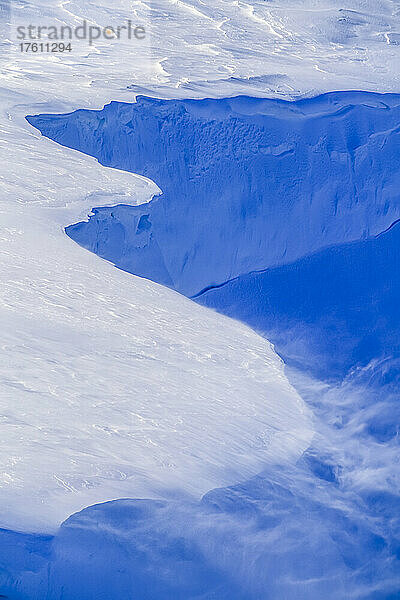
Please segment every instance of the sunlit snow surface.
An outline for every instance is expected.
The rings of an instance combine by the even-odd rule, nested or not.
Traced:
[[[157,188],[144,178],[98,165],[95,160],[43,138],[24,120],[27,114],[67,112],[79,108],[100,108],[112,100],[130,102],[139,93],[170,98],[245,94],[293,99],[335,89],[398,91],[400,65],[398,51],[400,24],[396,2],[352,2],[340,7],[335,2],[175,2],[57,3],[50,0],[39,4],[13,2],[11,13],[13,24],[2,47],[1,104],[1,144],[3,155],[1,211],[2,343],[1,526],[27,531],[47,531],[84,505],[124,497],[173,498],[167,505],[147,503],[139,511],[128,502],[91,508],[67,522],[50,550],[50,539],[3,533],[1,593],[20,598],[120,598],[134,590],[140,598],[369,598],[395,598],[398,591],[398,458],[395,431],[385,446],[375,431],[365,431],[365,422],[374,422],[374,396],[368,397],[364,379],[377,372],[373,365],[357,379],[332,388],[298,377],[294,382],[314,410],[313,428],[307,409],[285,377],[281,363],[268,343],[244,326],[197,306],[174,292],[122,272],[71,242],[62,228],[85,218],[93,206],[142,203],[150,200]],[[13,35],[16,24],[43,21],[78,22],[81,17],[106,25],[132,18],[150,25],[149,42],[134,51],[126,42],[77,45],[69,56],[21,55]],[[242,481],[265,468],[267,475],[242,487],[211,492],[199,508],[195,500],[210,489]],[[318,433],[297,467],[293,465],[310,444],[314,428]],[[85,563],[88,579],[78,576]]]
[[[78,247],[64,234],[64,226],[88,213],[95,203],[144,202],[157,187],[143,179],[99,166],[95,161],[53,146],[23,122],[20,113],[39,106],[24,93],[24,108],[7,108],[9,117],[4,123],[5,170],[2,210],[2,396],[1,477],[3,493],[0,500],[2,526],[41,531],[54,528],[73,512],[93,503],[123,497],[165,497],[183,492],[197,498],[214,487],[231,484],[257,474],[266,464],[297,459],[307,446],[313,432],[304,403],[283,375],[283,366],[270,344],[242,325],[217,316],[170,291],[121,272]],[[74,91],[78,98],[84,88],[80,81]]]

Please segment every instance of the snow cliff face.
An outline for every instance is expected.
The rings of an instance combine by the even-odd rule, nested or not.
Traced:
[[[197,302],[229,315],[248,324],[271,340],[282,356],[301,368],[309,368],[321,377],[343,377],[355,366],[365,366],[374,359],[400,357],[400,317],[398,309],[400,298],[399,266],[400,262],[400,222],[387,231],[375,237],[328,248],[283,266],[247,274],[232,280],[221,286],[209,289],[196,298]]]
[[[399,96],[347,92],[329,94],[316,98],[292,103],[243,97],[216,100],[186,101],[139,98],[136,104],[112,103],[100,111],[77,111],[68,115],[42,115],[27,119],[44,134],[60,143],[96,157],[102,164],[145,175],[160,187],[162,194],[144,207],[95,208],[88,221],[69,227],[67,233],[82,245],[126,270],[172,287],[190,297],[246,273],[288,263],[331,245],[363,239],[383,231],[399,217],[400,161],[399,144],[400,100]]]

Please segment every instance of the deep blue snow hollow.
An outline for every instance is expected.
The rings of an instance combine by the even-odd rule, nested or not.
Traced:
[[[121,268],[171,287],[215,309],[242,320],[270,338],[285,359],[312,369],[319,377],[344,376],[353,365],[366,365],[373,358],[391,356],[399,351],[398,303],[399,299],[397,226],[383,235],[400,217],[400,96],[343,91],[296,102],[241,97],[217,100],[159,100],[139,97],[137,104],[110,103],[101,111],[80,110],[68,115],[39,115],[27,119],[45,135],[67,146],[95,156],[102,164],[145,175],[156,182],[163,194],[140,207],[120,206],[94,209],[89,221],[70,226],[66,231],[75,241]]]
[[[357,92],[337,92],[295,102],[242,97],[213,100],[162,100],[140,97],[136,104],[111,103],[99,111],[82,110],[66,115],[27,116],[28,121],[52,140],[96,157],[102,164],[144,175],[155,181],[163,192],[146,205],[94,209],[88,220],[65,229],[72,239],[120,268],[168,286],[216,310],[243,321],[272,341],[289,366],[288,376],[314,412],[316,436],[298,464],[278,471],[272,467],[247,483],[209,492],[200,503],[121,500],[88,508],[66,521],[52,541],[43,540],[43,549],[31,551],[30,538],[19,538],[18,557],[0,551],[0,592],[19,600],[111,600],[123,598],[146,600],[389,600],[400,599],[399,345],[400,151],[400,95]]]

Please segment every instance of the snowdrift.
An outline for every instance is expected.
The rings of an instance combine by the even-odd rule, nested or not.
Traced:
[[[159,100],[141,97],[135,104],[110,103],[101,111],[82,110],[66,115],[40,115],[27,119],[45,135],[64,145],[95,156],[102,164],[145,175],[157,183],[162,193],[146,205],[95,208],[88,221],[69,226],[66,232],[78,243],[125,270],[167,285],[196,300],[247,323],[273,341],[286,360],[309,367],[321,377],[342,376],[354,365],[365,365],[377,356],[398,355],[400,341],[396,307],[399,294],[396,272],[398,261],[397,228],[375,242],[368,241],[391,227],[400,216],[400,96],[357,92],[338,92],[293,102],[242,97],[213,100]],[[328,248],[340,246],[338,254]]]
[[[326,378],[342,377],[355,366],[366,366],[373,358],[400,357],[400,281],[399,276],[400,254],[400,225],[397,224],[388,231],[369,239],[328,248],[287,265],[243,275],[221,286],[210,289],[197,297],[196,301],[247,323],[272,341],[286,360],[300,368],[308,368]]]
[[[393,465],[398,464],[398,304],[399,168],[400,96],[342,92],[295,102],[246,98],[193,101],[165,101],[139,97],[137,104],[112,103],[100,111],[79,111],[66,115],[41,115],[27,119],[45,135],[59,143],[98,158],[101,164],[141,174],[155,181],[161,191],[149,204],[94,208],[87,221],[67,227],[67,234],[81,245],[125,270],[163,284],[248,324],[277,343],[278,351],[297,365],[314,369],[328,378],[339,376],[341,382],[330,386],[290,370],[290,379],[313,412],[314,438],[299,445],[301,428],[293,431],[302,453],[278,466],[269,462],[262,474],[237,485],[211,490],[200,502],[179,498],[161,501],[124,499],[89,507],[67,520],[50,543],[46,538],[29,554],[31,539],[21,539],[19,548],[30,557],[13,562],[0,575],[5,593],[32,600],[47,596],[53,600],[119,598],[131,593],[143,599],[222,600],[345,598],[384,600],[397,597],[399,586],[399,476]],[[263,363],[262,353],[250,370],[251,379]],[[287,429],[288,412],[286,408],[277,428]],[[274,413],[272,385],[267,419]],[[274,394],[281,407],[281,385]],[[270,441],[261,434],[258,439],[262,447]],[[248,406],[249,388],[242,406]],[[84,564],[85,578],[78,576]]]
[[[400,216],[399,198],[400,170],[400,100],[399,96],[343,92],[295,102],[239,97],[231,99],[193,101],[140,98],[136,104],[111,103],[99,111],[80,110],[68,115],[44,115],[27,118],[42,133],[59,143],[94,156],[103,164],[147,176],[161,188],[163,194],[145,206],[96,209],[87,223],[76,225],[66,230],[76,241],[124,269],[172,287],[190,296],[242,274],[290,262],[330,245],[362,239],[381,232]]]

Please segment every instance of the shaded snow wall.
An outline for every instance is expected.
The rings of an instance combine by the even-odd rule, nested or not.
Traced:
[[[363,239],[381,232],[400,217],[400,96],[353,92],[340,92],[295,102],[242,97],[214,100],[158,100],[141,97],[135,104],[111,103],[99,111],[81,110],[65,115],[39,115],[27,119],[44,134],[64,145],[97,157],[102,164],[150,177],[162,189],[162,195],[139,207],[123,206],[95,209],[89,221],[69,227],[66,232],[80,244],[128,271],[172,287],[190,296],[246,273],[292,262],[306,255],[335,244]]]

